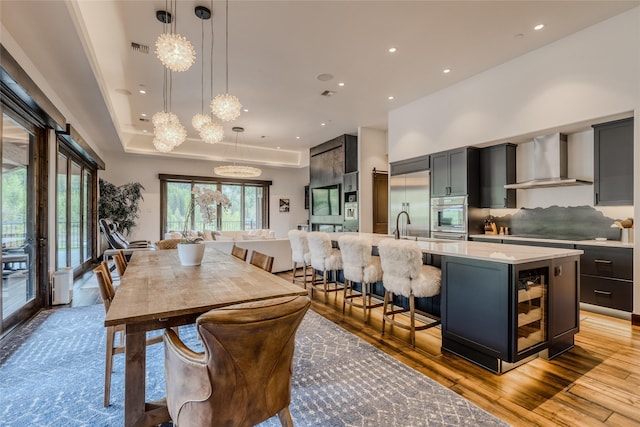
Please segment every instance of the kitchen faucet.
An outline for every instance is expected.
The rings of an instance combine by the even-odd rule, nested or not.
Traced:
[[[407,220],[407,224],[411,224],[411,222],[409,214],[407,211],[403,210],[404,211],[399,212],[396,218],[396,227],[394,235],[395,240],[400,238],[399,223],[399,219],[400,217],[403,213],[406,214]]]

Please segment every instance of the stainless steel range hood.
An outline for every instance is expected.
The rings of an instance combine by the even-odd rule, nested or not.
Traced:
[[[533,153],[531,167],[533,174],[533,179],[528,181],[512,184],[505,185],[504,188],[509,189],[519,189],[542,188],[567,186],[586,185],[593,184],[589,181],[567,177],[567,136],[564,134],[556,133],[549,135],[541,136],[533,138]]]

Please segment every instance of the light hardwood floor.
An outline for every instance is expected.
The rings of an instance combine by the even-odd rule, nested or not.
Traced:
[[[468,399],[513,426],[594,426],[598,425],[617,426],[640,426],[640,328],[632,326],[630,322],[585,311],[581,312],[580,332],[575,336],[576,348],[551,361],[539,358],[501,375],[495,375],[455,355],[441,351],[441,335],[439,327],[416,333],[416,351],[408,343],[408,333],[399,329],[381,334],[381,308],[374,309],[368,325],[363,325],[361,309],[348,307],[343,316],[341,295],[330,294],[327,305],[323,303],[323,295],[318,293],[313,298],[312,309],[385,352]],[[291,272],[279,274],[286,279],[291,281]]]

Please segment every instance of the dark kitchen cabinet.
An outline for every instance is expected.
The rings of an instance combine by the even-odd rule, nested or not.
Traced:
[[[468,202],[469,206],[477,207],[479,204],[479,149],[471,147],[461,148],[433,154],[431,156],[431,197],[456,196],[461,196],[468,195]]]
[[[634,125],[633,118],[629,118],[592,126],[594,130],[594,189],[595,205],[633,205],[633,175]]]
[[[512,184],[516,182],[516,144],[506,143],[481,149],[479,154],[480,158],[480,208],[516,208],[516,189],[505,189],[504,186],[508,184]]]
[[[503,362],[514,363],[545,350],[548,358],[552,358],[574,346],[573,336],[579,331],[578,276],[579,256],[568,256],[549,260],[520,264],[507,264],[447,256],[443,256],[441,266],[443,277],[441,299],[442,323],[442,347],[495,372],[503,372],[510,367]]]
[[[580,249],[585,252],[581,257],[581,278],[580,301],[587,303],[611,308],[629,312],[633,311],[633,248],[613,248],[584,245],[576,245],[576,249]]]

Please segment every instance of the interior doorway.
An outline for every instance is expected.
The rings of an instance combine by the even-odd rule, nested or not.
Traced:
[[[378,171],[374,168],[372,175],[373,183],[373,232],[380,234],[388,234],[388,212],[389,208],[388,203],[388,173],[384,171]]]

